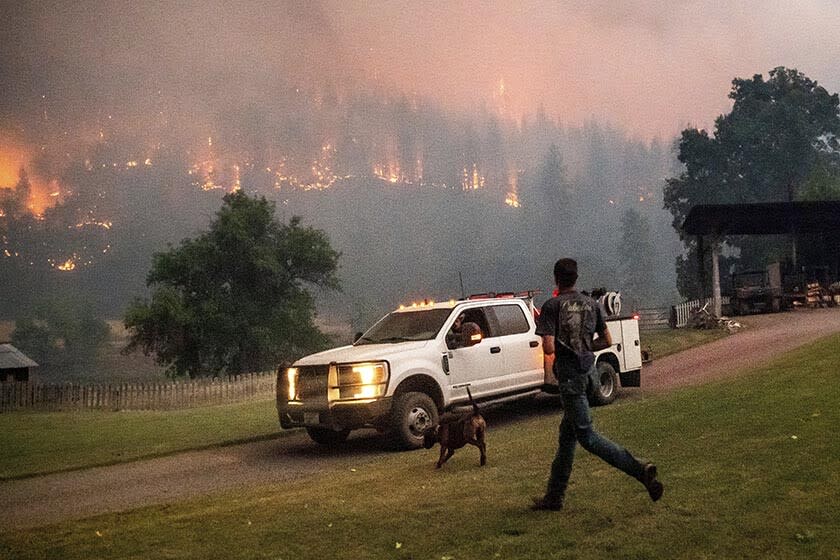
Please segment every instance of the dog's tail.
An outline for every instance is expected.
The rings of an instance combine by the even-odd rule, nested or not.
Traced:
[[[466,388],[468,394],[469,400],[472,405],[474,413],[476,414],[480,414],[479,408],[478,407],[472,396],[470,391],[469,386],[464,387]]]

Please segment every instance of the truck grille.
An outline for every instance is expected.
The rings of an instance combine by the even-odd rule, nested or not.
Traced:
[[[301,401],[326,400],[327,396],[329,365],[316,365],[312,366],[298,366],[299,379],[299,385],[298,394]]]

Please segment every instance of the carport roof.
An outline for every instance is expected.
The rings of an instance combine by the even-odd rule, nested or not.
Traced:
[[[743,204],[697,205],[691,209],[682,226],[684,233],[692,235],[767,235],[774,234],[840,232],[840,201],[803,201]]]
[[[25,355],[16,348],[10,344],[0,344],[0,369],[13,369],[34,367],[39,365]]]

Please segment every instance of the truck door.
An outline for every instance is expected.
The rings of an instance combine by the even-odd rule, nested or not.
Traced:
[[[481,331],[483,338],[479,343],[471,347],[459,348],[449,348],[448,356],[450,372],[449,378],[451,387],[469,383],[471,392],[475,398],[492,393],[492,379],[503,371],[503,354],[496,338],[491,331],[491,324],[488,318],[485,307],[473,307],[463,310],[464,322],[471,322],[477,324]],[[452,391],[452,398],[457,400],[466,399],[466,389],[460,388]]]
[[[540,338],[535,334],[522,306],[515,302],[495,304],[489,307],[487,313],[495,335],[494,342],[500,347],[503,358],[503,368],[489,383],[495,393],[502,393],[542,385],[544,380],[542,351]]]

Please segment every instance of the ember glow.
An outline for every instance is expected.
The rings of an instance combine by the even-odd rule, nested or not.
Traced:
[[[461,186],[464,191],[484,189],[486,181],[484,176],[479,173],[477,164],[473,163],[470,171],[466,166],[463,170]]]
[[[54,269],[55,268],[61,271],[70,271],[75,270],[76,267],[75,256],[67,260],[62,263],[54,265]]]

